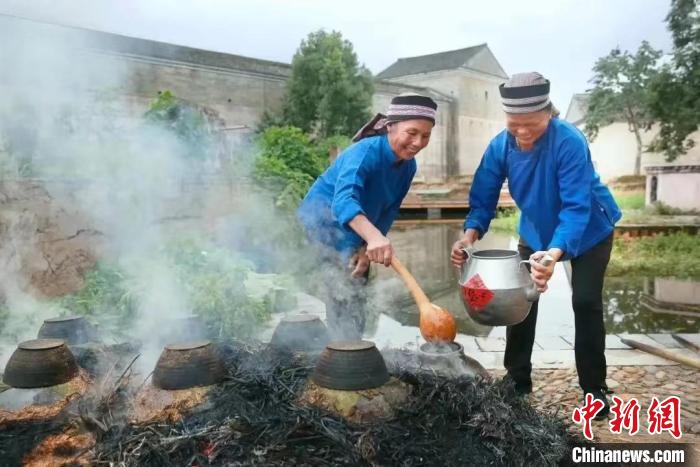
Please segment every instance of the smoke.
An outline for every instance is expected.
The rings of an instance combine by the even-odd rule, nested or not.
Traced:
[[[95,34],[0,16],[0,183],[0,293],[4,301],[0,313],[0,369],[19,341],[34,338],[42,320],[62,313],[74,314],[74,310],[62,310],[51,299],[80,289],[84,284],[77,280],[94,267],[95,258],[115,266],[124,275],[125,299],[137,312],[115,336],[109,336],[110,327],[125,310],[98,310],[104,339],[126,339],[142,343],[138,367],[146,373],[152,370],[172,327],[168,323],[193,314],[192,284],[182,282],[165,250],[170,241],[185,236],[208,239],[226,251],[253,259],[259,273],[293,269],[309,270],[304,287],[328,299],[328,293],[344,305],[339,308],[341,319],[331,324],[336,337],[359,337],[356,333],[392,305],[388,299],[371,299],[363,308],[357,286],[347,280],[350,271],[341,263],[324,261],[317,253],[292,249],[283,240],[298,234],[289,222],[272,209],[272,196],[253,188],[250,176],[257,151],[223,127],[235,127],[238,122],[224,122],[210,109],[200,109],[200,115],[183,114],[168,126],[149,124],[144,117],[156,95],[143,94],[143,80],[159,80],[157,73],[146,73],[138,60],[131,60],[128,49],[111,54],[99,46]],[[188,117],[205,121],[195,138],[185,139],[172,129],[190,130]],[[251,325],[246,318],[220,315],[221,323],[247,330]],[[212,303],[235,303],[239,296],[212,297]],[[73,277],[63,284],[58,277]],[[196,253],[205,259],[207,250]],[[70,252],[81,252],[78,259]],[[202,85],[192,79],[191,86]]]
[[[122,57],[97,50],[89,33],[0,16],[0,188],[1,199],[0,292],[4,301],[0,313],[0,369],[19,341],[34,338],[42,320],[60,313],[58,309],[36,293],[36,278],[27,272],[47,267],[58,275],[57,257],[65,258],[58,266],[71,263],[66,250],[91,231],[93,239],[83,248],[96,258],[109,261],[124,271],[130,297],[138,313],[123,334],[145,345],[141,365],[150,372],[167,336],[161,335],[167,321],[192,314],[192,300],[163,251],[170,240],[186,235],[208,239],[229,249],[244,248],[256,234],[260,238],[272,232],[283,235],[288,226],[276,217],[267,197],[252,194],[239,182],[246,179],[255,155],[253,149],[240,144],[232,148],[213,112],[193,116],[203,119],[204,127],[196,146],[161,125],[149,124],[142,118],[154,96],[139,95],[139,80],[157,78],[136,73],[132,62]],[[270,270],[294,257],[294,253],[273,244],[260,258]],[[69,284],[64,292],[80,288]],[[248,259],[256,252],[246,251]],[[54,245],[68,245],[62,250]]]

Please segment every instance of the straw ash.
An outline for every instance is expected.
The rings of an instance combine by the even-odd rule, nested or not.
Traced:
[[[227,359],[228,376],[225,382],[210,392],[208,404],[174,424],[115,424],[97,435],[94,464],[175,466],[180,465],[370,465],[528,465],[553,465],[566,460],[571,444],[580,441],[568,435],[562,423],[551,417],[539,414],[525,402],[516,397],[511,387],[504,384],[466,379],[449,380],[429,374],[412,374],[397,366],[390,369],[395,376],[414,387],[410,404],[398,411],[395,419],[371,425],[358,426],[315,408],[296,404],[313,367],[307,362],[253,348],[230,349]]]

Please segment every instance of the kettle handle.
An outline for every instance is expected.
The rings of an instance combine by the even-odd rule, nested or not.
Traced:
[[[472,246],[468,247],[461,248],[461,253],[462,251],[464,258],[465,256],[465,261],[460,268],[461,273],[467,265],[471,260],[473,254],[475,250]]]
[[[539,299],[540,293],[537,288],[533,280],[525,290],[526,294],[526,298],[529,302],[533,302]],[[553,257],[552,259],[549,255],[545,255],[538,263],[548,267],[553,261]],[[518,267],[522,266],[524,264],[529,264],[529,260],[520,260]]]

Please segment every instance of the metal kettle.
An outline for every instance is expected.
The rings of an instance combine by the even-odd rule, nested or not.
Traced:
[[[539,298],[539,293],[531,278],[527,268],[528,260],[521,260],[518,251],[493,249],[487,250],[463,249],[467,259],[462,267],[459,283],[462,301],[470,317],[478,323],[491,326],[501,326],[518,324],[528,316],[533,302]],[[552,259],[546,256],[541,263],[545,265],[551,264]]]

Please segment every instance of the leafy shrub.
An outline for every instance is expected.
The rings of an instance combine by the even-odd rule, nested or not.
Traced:
[[[236,256],[229,251],[195,239],[187,239],[170,243],[165,249],[164,254],[173,264],[177,272],[178,281],[189,297],[192,313],[199,315],[203,320],[221,336],[240,337],[248,337],[270,316],[270,303],[265,299],[254,298],[246,291],[245,280],[252,271],[252,264]]]
[[[245,280],[252,271],[252,264],[225,250],[203,241],[194,239],[172,241],[163,248],[159,261],[163,261],[174,269],[174,275],[187,300],[190,311],[200,316],[206,324],[220,336],[244,338],[250,336],[270,315],[270,304],[268,299],[251,296],[246,289]],[[99,262],[95,269],[87,274],[85,285],[79,292],[62,298],[59,303],[66,313],[90,316],[96,321],[110,324],[118,330],[128,329],[138,314],[137,296],[141,286],[126,272],[115,265]],[[0,322],[2,317],[0,309]]]
[[[286,127],[269,127],[259,135],[258,144],[260,151],[253,174],[255,179],[274,196],[276,207],[290,209],[296,208],[317,177],[328,167],[329,151],[333,148],[343,148],[349,144],[349,139],[342,136],[334,136],[316,143],[312,142],[308,135],[298,128],[285,126]]]
[[[181,141],[186,149],[185,156],[197,159],[206,158],[209,150],[213,147],[213,136],[212,127],[206,115],[194,105],[176,97],[168,90],[160,93],[157,99],[153,101],[149,109],[144,115],[146,122],[171,132]]]
[[[124,272],[115,265],[104,262],[98,262],[93,270],[87,273],[85,277],[85,284],[82,289],[75,293],[64,297],[59,300],[59,304],[67,313],[93,317],[98,321],[114,321],[115,326],[120,327],[130,324],[137,315],[138,309],[127,277]]]

